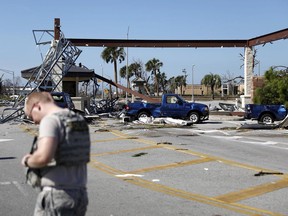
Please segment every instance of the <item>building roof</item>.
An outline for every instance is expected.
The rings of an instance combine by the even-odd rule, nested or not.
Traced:
[[[86,66],[79,65],[81,66],[72,65],[65,77],[86,77],[90,79],[90,78],[95,77],[95,75],[94,70],[91,70],[85,67]],[[35,78],[39,69],[40,69],[40,66],[36,67],[35,67],[27,69],[21,71],[21,77],[28,80],[29,78],[30,80],[31,76]]]

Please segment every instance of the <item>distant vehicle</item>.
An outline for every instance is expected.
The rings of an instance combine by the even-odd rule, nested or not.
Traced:
[[[279,121],[283,120],[286,116],[287,115],[287,111],[284,105],[264,105],[250,104],[246,104],[245,107],[245,111],[244,118],[247,119],[257,120],[260,123],[267,124],[271,124],[275,121]]]
[[[169,117],[182,119],[186,119],[191,121],[194,123],[199,123],[200,121],[209,120],[209,109],[207,105],[199,103],[193,103],[195,102],[190,103],[184,100],[183,98],[176,94],[163,94],[161,103],[150,103],[140,102],[130,103],[125,107],[126,111],[126,116],[129,116],[138,119],[142,117],[148,117],[152,116],[156,118],[157,117]]]
[[[74,110],[75,108],[75,106],[69,94],[64,92],[51,92],[51,94],[54,100],[57,105],[63,108],[67,108],[71,110]]]

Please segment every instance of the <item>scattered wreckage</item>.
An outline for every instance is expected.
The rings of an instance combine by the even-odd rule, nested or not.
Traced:
[[[137,120],[132,121],[133,124],[160,124],[167,125],[184,126],[189,126],[193,125],[193,121],[179,119],[175,119],[170,117],[158,118],[154,118],[153,116],[147,117],[141,117]]]

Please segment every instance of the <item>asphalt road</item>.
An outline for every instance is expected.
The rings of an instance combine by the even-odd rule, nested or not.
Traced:
[[[131,123],[123,123],[118,120],[108,119],[97,120],[90,125],[92,146],[89,166],[88,189],[90,201],[87,216],[121,216],[134,215],[144,216],[180,215],[203,216],[266,215],[288,215],[288,174],[287,159],[288,153],[287,130],[264,130],[236,129],[245,122],[237,118],[221,116],[211,116],[210,120],[204,123],[190,126],[146,125],[135,125]],[[21,157],[29,150],[33,137],[37,130],[35,125],[12,122],[0,124],[0,214],[5,216],[32,215],[37,192],[25,183],[25,170],[20,164]]]

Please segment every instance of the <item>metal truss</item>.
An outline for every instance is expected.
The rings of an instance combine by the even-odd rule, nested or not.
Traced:
[[[27,87],[32,88],[29,94],[20,96],[22,97],[14,103],[13,108],[14,112],[4,117],[4,111],[0,119],[0,123],[3,123],[20,116],[23,116],[24,112],[23,113],[24,102],[28,95],[35,91],[39,91],[44,90],[49,92],[54,91],[57,87],[62,81],[63,77],[65,77],[72,65],[75,64],[77,58],[78,58],[82,51],[72,44],[69,40],[65,39],[64,35],[61,31],[59,40],[52,40],[50,48],[47,53],[43,62],[39,67],[35,68],[26,84],[22,90],[26,90]],[[47,34],[53,36],[50,30],[35,30],[33,32],[36,45],[45,45],[49,43],[46,41],[41,41],[43,34]],[[43,33],[41,37],[38,41],[35,32],[38,33],[42,31]],[[21,112],[21,114],[18,113]]]

